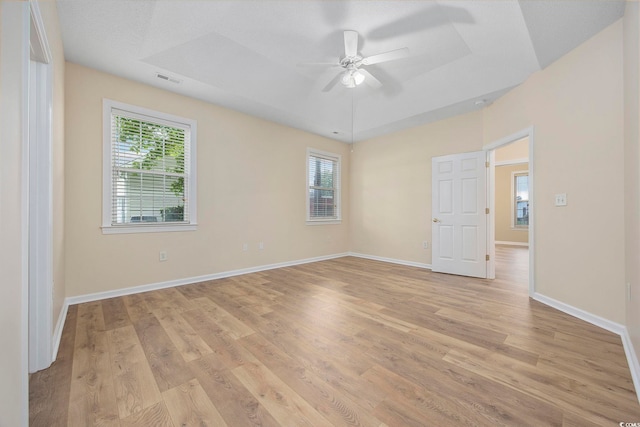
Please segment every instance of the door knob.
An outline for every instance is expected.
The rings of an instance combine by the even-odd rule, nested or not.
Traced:
[[[437,223],[442,222],[437,218],[433,218],[433,220],[431,220],[435,223]]]

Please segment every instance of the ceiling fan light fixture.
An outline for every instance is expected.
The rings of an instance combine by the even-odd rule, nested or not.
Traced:
[[[363,82],[365,78],[364,74],[363,74],[356,69],[349,69],[343,74],[341,78],[341,82],[345,87],[350,88],[354,88]]]
[[[360,72],[359,70],[355,70],[352,74],[353,79],[356,85],[360,85],[365,79],[365,75]]]
[[[346,71],[342,76],[341,79],[341,83],[345,86],[349,87],[349,86],[352,82],[353,79],[351,74],[350,71]]]

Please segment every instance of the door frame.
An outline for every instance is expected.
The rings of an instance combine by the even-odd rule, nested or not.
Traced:
[[[535,214],[534,169],[534,126],[530,126],[515,133],[502,138],[482,147],[487,153],[487,160],[489,163],[489,180],[487,188],[487,197],[489,209],[487,228],[487,252],[489,255],[489,263],[487,266],[487,274],[488,278],[495,279],[495,150],[523,138],[528,137],[529,189],[529,226],[528,230],[529,252],[529,283],[528,288],[529,296],[532,297],[535,292],[535,270],[534,266],[535,260]]]
[[[53,179],[52,136],[52,58],[38,2],[30,1],[30,50],[28,110],[29,114],[28,182],[29,218],[28,224],[29,232],[28,242],[29,252],[29,325],[28,329],[29,353],[29,372],[34,372],[49,367],[54,359],[53,344],[53,198],[52,183]]]

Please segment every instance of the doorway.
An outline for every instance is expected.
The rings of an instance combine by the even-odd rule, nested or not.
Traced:
[[[498,255],[518,258],[519,262],[513,264],[513,268],[523,270],[527,276],[529,295],[533,295],[535,289],[534,274],[534,225],[535,211],[533,186],[534,182],[533,154],[534,142],[533,126],[495,142],[485,147],[489,161],[488,201],[490,214],[488,218],[488,249],[489,255],[488,278],[496,279],[496,264]],[[501,263],[502,268],[509,264]],[[495,251],[498,244],[500,251]]]

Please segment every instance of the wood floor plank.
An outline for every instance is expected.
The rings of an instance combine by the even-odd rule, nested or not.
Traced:
[[[145,317],[152,316],[151,311],[147,305],[145,300],[143,294],[134,294],[130,295],[122,296],[122,300],[127,310],[128,315],[131,322],[135,322]]]
[[[496,247],[496,280],[477,279],[434,273],[425,269],[351,257],[345,257],[70,306],[64,327],[58,360],[48,369],[30,376],[30,421],[32,426],[150,426],[215,425],[248,426],[333,425],[362,426],[578,426],[613,425],[640,420],[640,409],[620,337],[528,298],[528,248]]]
[[[416,360],[413,354],[402,349],[371,354],[378,359],[381,366],[426,390],[446,396],[446,398],[454,401],[456,406],[463,408],[461,411],[481,425],[560,425],[563,413],[548,402],[536,398],[492,379],[458,366],[450,364],[443,360]]]
[[[161,392],[185,383],[193,378],[193,375],[188,368],[186,363],[158,320],[154,315],[142,318],[133,324],[158,387]]]
[[[33,427],[43,427],[66,426],[68,422],[68,412],[74,353],[78,305],[73,305],[68,308],[65,323],[65,327],[62,333],[59,352],[56,359],[50,368],[36,372],[29,377],[29,425]]]
[[[411,410],[413,416],[419,419],[428,419],[431,423],[444,426],[453,424],[470,425],[477,422],[477,419],[470,418],[462,405],[458,405],[456,401],[442,396],[417,385],[394,373],[380,366],[376,365],[363,374],[368,386],[385,391],[385,400],[375,407],[374,414],[379,414],[381,419],[393,425],[401,422],[392,402],[417,409]]]
[[[284,426],[319,426],[331,424],[307,402],[294,391],[290,387],[255,358],[249,358],[246,363],[232,370],[232,372],[240,381],[280,424]]]
[[[152,311],[157,318],[167,334],[176,347],[183,358],[187,362],[197,359],[206,354],[212,353],[212,350],[175,309],[171,308],[160,308]]]
[[[592,422],[586,419],[579,415],[568,412],[564,414],[562,427],[602,427],[602,425],[597,423]]]
[[[470,357],[457,350],[452,350],[444,360],[514,389],[523,389],[525,393],[537,398],[551,401],[564,411],[578,413],[588,420],[602,425],[620,422],[616,419],[621,416],[634,416],[638,410],[636,402],[625,402],[614,397],[613,400],[604,397],[605,393],[611,397],[612,390],[595,388],[590,392],[587,385],[570,380],[564,376],[556,375],[543,375],[539,370],[512,360],[507,360],[488,352],[484,358]],[[582,407],[577,403],[586,400],[590,403],[587,407]],[[496,369],[497,365],[502,369]]]
[[[279,424],[271,415],[245,387],[215,354],[211,354],[190,363],[191,369],[212,402],[229,425],[238,426],[266,427],[271,426],[275,427]]]
[[[337,303],[344,308],[355,312],[362,317],[372,320],[405,333],[417,328],[415,324],[396,317],[391,316],[381,311],[362,304],[357,304],[345,301],[340,301]],[[327,297],[318,295],[319,296],[316,298],[323,299]],[[335,301],[335,299],[330,299],[330,301]]]
[[[346,347],[342,344],[332,343],[311,333],[300,333],[304,328],[294,327],[288,319],[272,319],[264,322],[264,326],[260,326],[260,333],[256,339],[263,338],[279,351],[291,358],[303,368],[312,372],[329,384],[339,389],[368,408],[372,408],[382,399],[375,389],[365,389],[361,388],[360,374],[370,367],[373,362],[364,358],[361,349],[352,346]],[[254,336],[250,336],[240,341],[245,343]]]
[[[295,360],[282,352],[258,335],[254,334],[243,339],[244,346],[260,361],[304,399],[308,402],[333,425],[368,426],[378,425],[382,422],[371,415],[369,408],[364,408],[349,397],[348,393],[344,392],[341,386],[335,386],[314,373]]]
[[[142,411],[149,407],[161,402],[162,398],[137,335],[133,326],[131,325],[108,331],[109,347],[111,358],[111,368],[120,418],[123,419]]]
[[[316,371],[323,371],[323,376],[342,375],[348,377],[354,377],[359,375],[371,366],[371,362],[361,357],[358,353],[350,351],[344,351],[343,343],[351,341],[351,338],[335,331],[326,333],[312,326],[294,322],[282,313],[275,311],[264,316],[266,328],[260,330],[262,334],[269,339],[272,343],[286,354],[296,357],[300,362]]]
[[[105,325],[105,329],[109,330],[125,326],[132,324],[131,323],[127,309],[122,298],[109,298],[101,301]]]
[[[170,298],[169,298],[160,290],[155,290],[157,291],[152,291],[141,294],[146,304],[150,311],[162,308],[170,308],[172,303]]]
[[[259,301],[274,302],[278,298],[283,296],[284,294],[273,289],[270,287],[271,282],[265,279],[260,283],[247,283],[242,281],[236,280],[236,286],[242,288],[247,296],[256,297]]]
[[[167,288],[165,289],[154,291],[161,295],[166,300],[171,302],[168,307],[172,308],[179,312],[181,312],[192,309],[194,308],[191,300],[187,298],[180,292],[175,288]]]
[[[565,342],[553,339],[546,336],[537,336],[533,340],[529,334],[522,335],[518,333],[508,334],[508,336],[505,340],[505,344],[516,347],[535,353],[546,355],[557,354],[561,357],[570,358],[584,358],[585,354],[585,347],[573,345],[569,345]],[[626,375],[628,367],[625,357],[618,354],[609,356],[596,348],[591,347],[589,351],[589,359],[601,366],[610,366],[613,371],[622,373],[622,375]]]
[[[181,427],[181,426],[174,424],[166,407],[164,401],[159,402],[125,418],[121,419],[120,423],[122,427]]]
[[[244,362],[238,343],[216,324],[214,320],[203,311],[198,309],[182,313],[185,319],[209,346],[218,359],[224,362],[227,368],[233,368],[242,365]]]
[[[173,388],[163,392],[164,401],[173,422],[176,426],[211,426],[222,427],[227,426],[227,424],[206,394],[197,380],[193,379],[182,385]]]
[[[190,300],[201,297],[207,297],[211,291],[213,289],[218,287],[218,281],[208,281],[179,286],[175,289],[179,292],[186,298]]]
[[[254,333],[254,331],[244,323],[232,315],[208,298],[198,298],[193,300],[194,305],[195,305],[201,309],[214,320],[219,327],[226,331],[234,340]]]
[[[112,378],[107,334],[105,330],[101,302],[94,302],[80,305],[78,309],[78,313],[69,404],[69,413],[68,424],[75,426],[102,425],[109,426],[119,426],[119,417],[117,403]]]
[[[597,383],[612,389],[622,389],[626,392],[634,393],[634,387],[633,382],[626,372],[615,369],[606,370],[601,366],[584,357],[580,359],[574,357],[568,358],[565,354],[557,357],[544,355],[540,357],[536,365],[542,372],[549,373],[565,376],[576,381],[583,381],[589,383]]]

